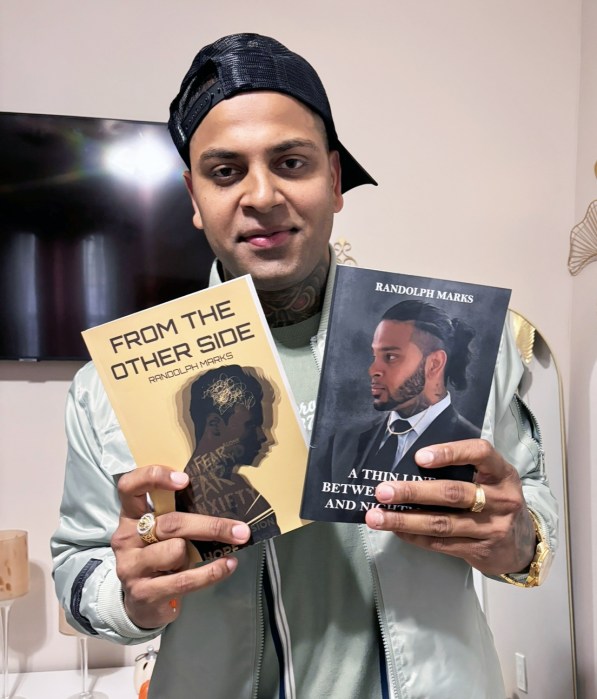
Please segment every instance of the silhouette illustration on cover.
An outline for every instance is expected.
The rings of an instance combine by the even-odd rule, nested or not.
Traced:
[[[186,488],[176,494],[176,506],[178,510],[245,521],[250,526],[252,533],[249,545],[281,534],[273,508],[263,496],[238,470],[241,466],[258,466],[273,443],[269,427],[265,424],[264,405],[273,405],[274,388],[267,380],[256,378],[247,366],[231,365],[224,368],[212,369],[204,373],[191,384],[189,413],[194,426],[195,448],[185,469],[190,481]],[[202,556],[214,549],[214,542],[193,541]],[[269,400],[264,404],[264,394]]]

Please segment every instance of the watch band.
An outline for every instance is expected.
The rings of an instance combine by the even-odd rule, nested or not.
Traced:
[[[524,588],[537,587],[544,581],[551,564],[553,557],[547,537],[545,536],[539,518],[530,508],[529,513],[533,523],[536,535],[537,542],[534,557],[530,564],[528,573],[515,576],[511,574],[503,574],[499,577],[506,582],[513,585]]]

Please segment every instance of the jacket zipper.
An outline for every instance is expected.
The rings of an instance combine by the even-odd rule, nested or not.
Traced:
[[[526,402],[517,394],[515,394],[515,403],[517,407],[519,420],[519,424],[524,425],[524,417],[520,406],[523,405],[528,414],[531,419],[533,431],[536,433],[536,439],[533,433],[530,436],[537,446],[539,454],[539,465],[541,473],[545,476],[545,459],[544,454],[542,433],[536,416]]]
[[[321,372],[321,364],[320,357],[318,349],[318,342],[319,332],[317,335],[310,338],[310,346],[312,354],[313,355],[318,372]]]
[[[264,633],[265,635],[263,608],[263,600],[261,592],[263,585],[263,578],[265,562],[265,547],[260,543],[261,553],[261,558],[257,573],[256,595],[257,599],[257,613],[256,617],[257,635],[257,642],[259,646],[252,695],[252,699],[257,699],[259,686],[260,675],[262,667],[264,651]]]
[[[516,392],[515,401],[520,425],[524,425],[524,418],[521,404],[527,412],[531,420],[533,432],[537,435],[531,434],[530,437],[537,446],[539,457],[539,466],[541,474],[545,477],[545,455],[543,447],[543,439],[539,423],[534,413],[525,401]],[[542,517],[535,512],[542,534],[543,539],[550,542],[549,533]]]
[[[392,699],[401,699],[402,693],[398,686],[393,664],[391,662],[390,644],[382,612],[382,608],[379,579],[377,573],[377,569],[372,558],[367,540],[364,531],[364,525],[359,525],[358,527],[363,546],[372,576],[374,603],[380,631],[383,646],[383,650],[386,663],[386,670],[388,677],[388,682],[391,689],[391,695]]]

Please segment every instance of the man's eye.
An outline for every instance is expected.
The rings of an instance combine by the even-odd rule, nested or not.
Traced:
[[[301,168],[305,166],[304,160],[297,158],[286,158],[281,164],[281,168],[291,170],[296,170]]]
[[[219,179],[224,180],[233,177],[239,173],[238,169],[231,166],[220,166],[212,171],[211,175],[213,179]]]

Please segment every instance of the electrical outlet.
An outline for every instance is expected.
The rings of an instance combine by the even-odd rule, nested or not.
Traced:
[[[517,682],[517,688],[522,691],[526,693],[528,692],[527,674],[526,663],[526,658],[524,654],[517,652],[515,654],[516,680]]]

